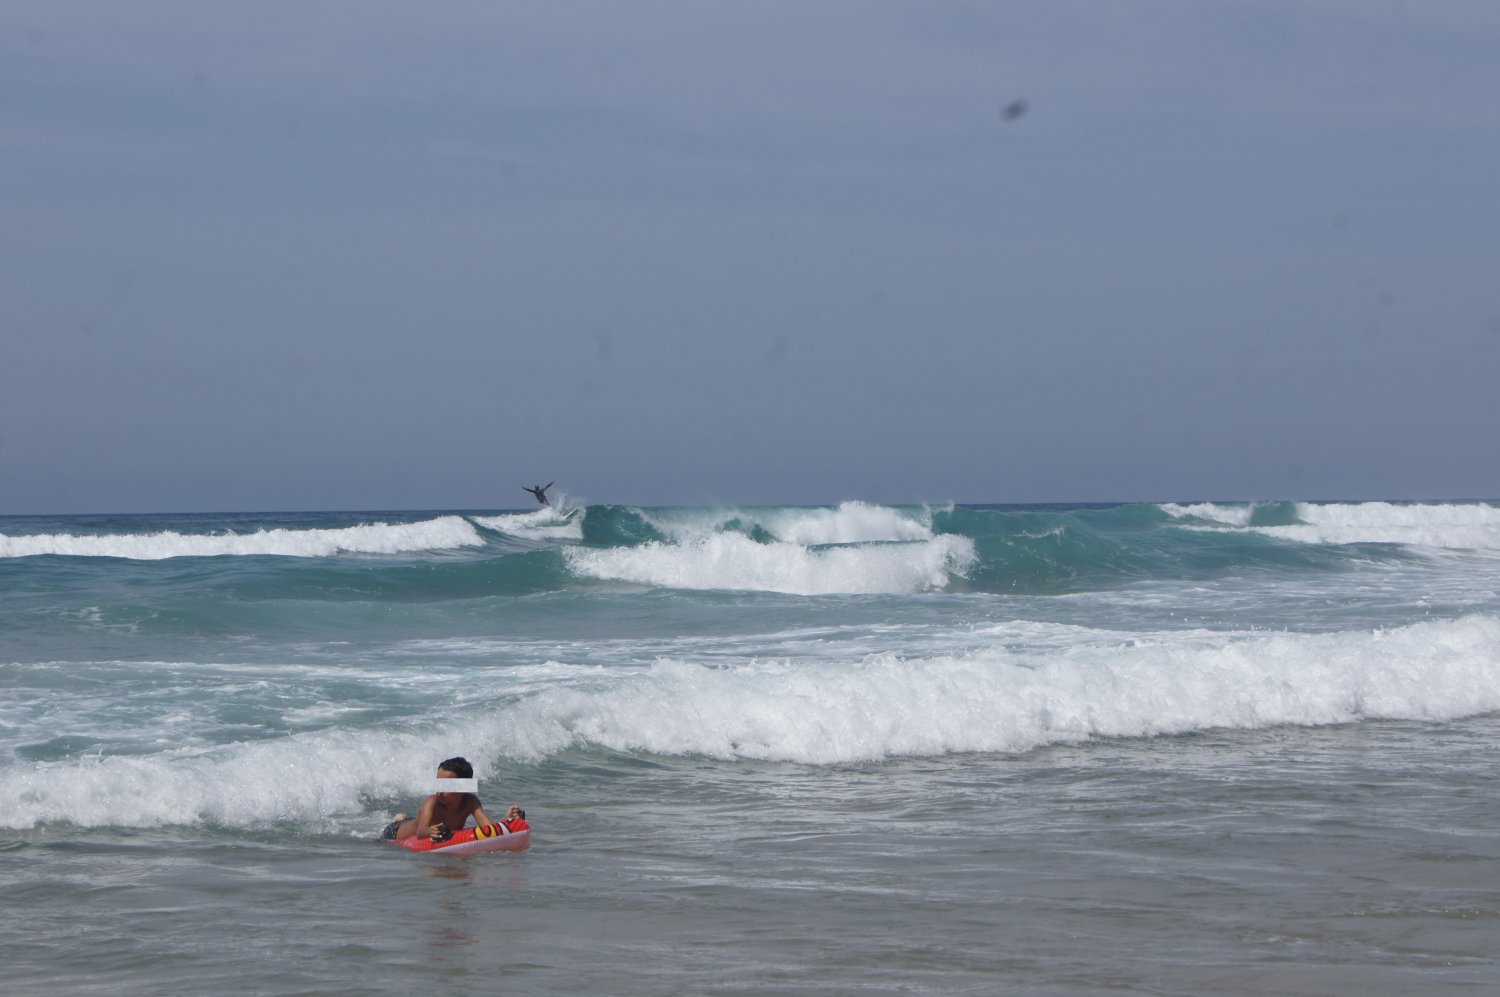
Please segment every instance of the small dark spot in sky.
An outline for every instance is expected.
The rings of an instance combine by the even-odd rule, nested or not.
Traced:
[[[1027,101],[1023,99],[1017,99],[1008,104],[1001,110],[1000,114],[1003,120],[1009,122],[1017,120],[1027,113],[1028,107]]]
[[[1349,217],[1345,212],[1339,211],[1334,213],[1332,220],[1332,227],[1337,231],[1343,232],[1349,230],[1350,221]]]
[[[503,161],[500,167],[501,174],[506,178],[512,178],[516,176],[519,171],[519,166],[513,161]]]

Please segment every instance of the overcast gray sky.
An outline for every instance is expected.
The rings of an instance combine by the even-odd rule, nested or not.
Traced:
[[[450,3],[6,0],[0,17],[0,513],[524,507],[523,485],[554,480],[579,500],[647,504],[1497,497],[1500,483],[1500,3],[1368,0],[1224,2],[648,2]]]

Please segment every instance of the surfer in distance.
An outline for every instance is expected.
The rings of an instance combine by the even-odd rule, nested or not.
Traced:
[[[540,505],[545,506],[550,506],[550,503],[546,495],[546,491],[551,488],[555,482],[550,482],[544,486],[527,487],[523,485],[523,490],[527,491],[535,496]]]

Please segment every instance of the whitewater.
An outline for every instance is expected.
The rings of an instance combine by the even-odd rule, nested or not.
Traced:
[[[577,503],[557,492],[557,509],[0,518],[0,883],[6,903],[39,911],[0,927],[0,946],[15,984],[79,992],[189,992],[205,979],[258,993],[379,992],[444,982],[531,992],[929,992],[1392,993],[1496,987],[1500,802],[1492,775],[1500,723],[1500,503],[1309,502],[659,508]],[[399,854],[374,840],[383,821],[421,800],[437,762],[457,753],[474,761],[487,809],[519,801],[536,830],[531,852],[457,860]],[[464,928],[412,927],[410,912],[428,908]]]

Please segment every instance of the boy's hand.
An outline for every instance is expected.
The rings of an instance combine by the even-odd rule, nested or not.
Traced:
[[[524,813],[518,805],[511,805],[506,814],[505,820],[512,820],[520,817],[524,817]]]
[[[444,840],[450,836],[446,824],[439,823],[432,826],[429,836],[431,841],[438,842]]]

